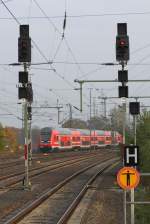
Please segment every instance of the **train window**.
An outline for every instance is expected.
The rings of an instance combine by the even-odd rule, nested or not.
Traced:
[[[98,141],[98,144],[104,144],[104,141]]]
[[[72,141],[75,141],[75,137],[72,137]]]
[[[106,140],[109,140],[107,141],[111,140],[111,137],[106,137]]]

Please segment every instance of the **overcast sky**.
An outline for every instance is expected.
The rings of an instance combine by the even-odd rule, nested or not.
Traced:
[[[46,105],[51,106],[56,106],[57,100],[64,107],[61,115],[61,119],[68,115],[69,108],[66,104],[70,103],[79,108],[79,91],[73,89],[80,86],[73,81],[76,79],[117,79],[119,66],[104,66],[98,65],[98,63],[109,62],[115,62],[115,42],[117,31],[117,23],[127,22],[128,26],[128,33],[130,41],[130,60],[127,67],[129,72],[129,79],[150,79],[149,69],[150,67],[150,30],[149,26],[150,16],[150,1],[128,0],[124,1],[116,0],[53,0],[4,0],[7,9],[1,1],[0,8],[0,25],[1,29],[0,42],[0,108],[0,120],[3,125],[21,127],[21,121],[16,117],[21,117],[21,106],[18,102],[18,90],[16,86],[18,83],[18,72],[24,69],[20,66],[8,66],[7,64],[18,62],[18,48],[19,24],[30,24],[30,36],[33,40],[32,45],[32,63],[53,61],[52,67],[49,65],[32,65],[29,72],[33,83],[34,99],[34,106]],[[87,119],[89,118],[89,88],[92,88],[92,95],[95,99],[97,104],[97,114],[102,113],[103,108],[97,96],[118,96],[118,87],[119,83],[97,83],[95,84],[84,84],[83,89],[84,96],[83,100],[84,106],[84,110],[82,114],[73,109],[73,117]],[[54,109],[43,109],[41,110],[33,109],[33,125],[44,126],[52,126],[57,125],[57,111]],[[129,89],[129,96],[150,96],[149,90],[150,82],[145,83],[128,83]],[[67,20],[65,32],[65,39],[62,41],[63,24],[65,9],[67,14]],[[107,101],[108,115],[110,107],[114,107],[116,102],[117,104],[121,103],[121,99],[115,100]],[[146,105],[150,105],[149,100],[140,100]],[[8,10],[16,17],[14,19]],[[53,67],[56,71],[51,70]]]

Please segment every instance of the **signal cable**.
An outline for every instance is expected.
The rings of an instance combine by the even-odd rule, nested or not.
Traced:
[[[59,35],[62,35],[60,31],[59,30],[51,20],[46,14],[45,12],[40,6],[37,2],[36,0],[33,0],[38,7],[48,20],[55,30],[56,31],[57,31]],[[66,45],[74,60],[76,65],[77,65],[78,68],[81,73],[83,73],[79,65],[78,64],[76,59],[71,48],[68,43],[68,42],[64,36],[63,40],[64,38]]]
[[[48,63],[49,63],[46,57],[40,49],[36,43],[32,38],[31,40],[32,42],[38,51],[41,55],[47,62]],[[55,74],[56,74],[63,80],[70,85],[73,86],[72,83],[71,83],[67,80],[60,74],[57,72],[55,68],[53,68],[53,67],[50,63],[51,68],[54,70]],[[18,24],[21,25],[19,21],[18,21],[14,15],[5,4],[3,1],[4,0],[1,0],[2,3],[8,11],[13,17]]]
[[[55,68],[50,64],[51,67],[54,71],[57,76],[58,76],[67,83],[73,87],[75,87],[71,84],[73,83],[71,83],[67,80],[61,75],[57,72]],[[33,39],[31,39],[31,40],[38,51],[41,55],[47,62],[48,63],[49,63],[46,57],[40,49]],[[21,25],[19,21],[18,21],[14,15],[5,4],[3,1],[4,0],[1,0],[2,3],[5,7],[15,20],[17,23],[17,24]],[[59,31],[55,25],[50,21],[53,26],[58,33]],[[36,2],[36,3],[42,12],[44,13],[44,12],[37,2],[35,0],[33,1]]]
[[[146,12],[142,11],[144,12],[140,11],[142,12],[128,12],[122,13],[124,12],[118,13],[102,13],[96,14],[96,13],[91,14],[87,14],[73,15],[67,15],[67,18],[75,19],[77,18],[78,20],[78,18],[99,17],[116,16],[128,16],[145,15],[150,15],[150,11],[144,11]],[[54,16],[33,16],[29,18],[32,19],[48,19],[46,18],[53,19],[60,19],[64,18],[64,15],[58,15]],[[28,17],[23,16],[21,17],[17,17],[17,19],[22,20],[22,19],[26,19]],[[4,18],[0,18],[1,19],[10,19],[10,20],[13,18],[9,18],[3,17]],[[6,3],[10,1],[14,1],[12,0],[8,0],[6,1],[4,2]]]
[[[3,1],[4,0],[1,0],[1,2],[9,12],[16,21],[19,25],[20,23],[9,9]],[[42,56],[47,60],[43,53],[41,51],[36,44],[36,47]],[[38,6],[40,9],[46,16],[48,19],[47,15],[44,13],[44,9],[43,11],[42,9],[38,3],[34,0],[34,1]],[[55,29],[55,31],[56,29],[58,33],[59,31],[56,27],[51,21],[52,20],[49,20]],[[72,52],[69,46],[68,46],[71,53],[72,53]],[[63,79],[64,81],[64,77],[59,76]],[[35,45],[35,42],[34,43]]]
[[[7,10],[11,15],[16,22],[20,25],[20,23],[16,18],[14,15],[6,5],[3,0],[1,0],[1,2]]]

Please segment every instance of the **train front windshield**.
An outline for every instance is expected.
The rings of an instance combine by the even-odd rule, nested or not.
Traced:
[[[41,130],[41,135],[40,133],[41,138],[41,142],[46,142],[50,141],[51,131],[45,130]]]

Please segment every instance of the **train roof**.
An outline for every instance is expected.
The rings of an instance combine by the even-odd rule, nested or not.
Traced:
[[[90,130],[88,129],[75,129],[80,132],[81,135],[85,135],[89,136],[90,134]]]
[[[60,134],[71,134],[71,130],[67,128],[60,128],[56,129],[58,130]]]
[[[43,131],[47,132],[56,131],[60,132],[58,133],[60,134],[71,134],[71,130],[67,128],[59,128],[49,127],[45,127],[41,129],[41,133]]]
[[[49,127],[44,127],[43,129],[42,127],[40,131],[43,132],[43,131],[46,132],[50,132],[55,128]]]
[[[97,135],[104,135],[105,131],[103,130],[96,130]]]

